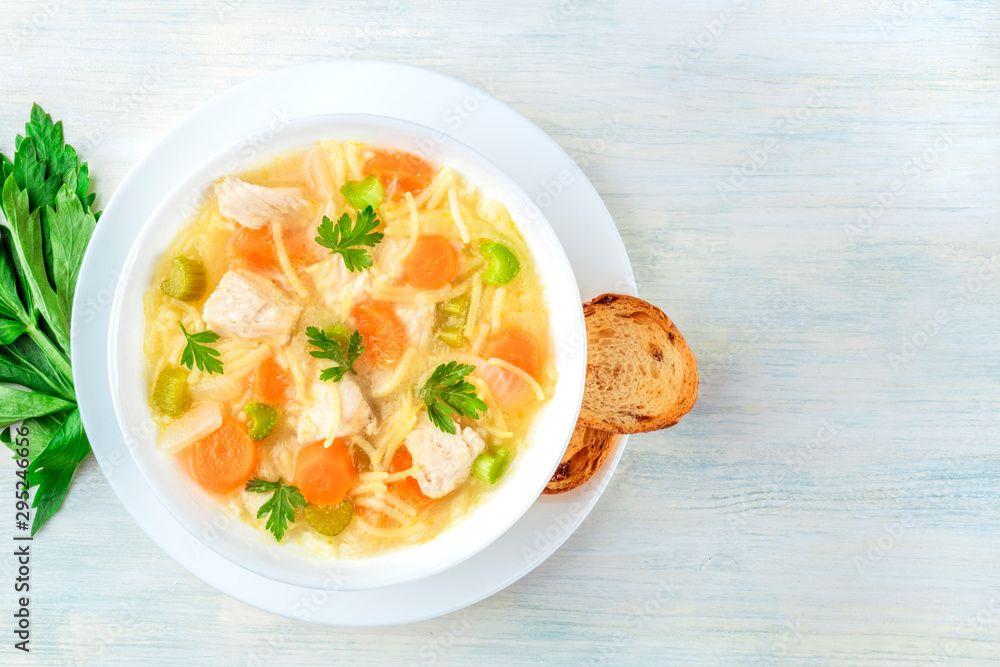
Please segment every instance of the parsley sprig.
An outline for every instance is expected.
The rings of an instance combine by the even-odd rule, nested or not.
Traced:
[[[362,335],[356,329],[350,336],[345,357],[343,341],[315,327],[308,327],[306,331],[309,343],[319,349],[309,352],[315,358],[328,359],[339,365],[322,370],[320,378],[322,381],[331,380],[335,382],[340,382],[348,371],[354,374],[358,374],[353,365],[364,351]]]
[[[353,226],[349,215],[345,212],[335,224],[325,215],[317,230],[319,235],[315,239],[318,244],[329,249],[332,254],[342,254],[347,269],[352,272],[361,271],[373,265],[373,259],[365,247],[373,247],[382,240],[384,234],[372,231],[380,224],[373,207],[367,206],[364,210],[358,211]]]
[[[214,342],[220,338],[218,334],[208,330],[192,334],[188,332],[182,323],[177,321],[183,332],[187,342],[181,356],[180,364],[192,370],[196,365],[199,370],[206,371],[210,374],[216,373],[223,374],[223,365],[219,357],[221,353],[217,350],[206,345]]]
[[[478,413],[487,411],[488,407],[478,396],[474,385],[464,379],[475,370],[474,366],[453,361],[438,366],[422,387],[416,390],[416,394],[424,401],[429,419],[439,430],[451,434],[455,434],[454,416],[459,415],[476,419],[480,417]]]
[[[265,526],[274,536],[277,541],[281,542],[289,524],[295,522],[295,507],[307,507],[307,502],[297,486],[285,484],[281,478],[274,482],[253,478],[245,485],[245,490],[249,492],[260,493],[272,492],[272,496],[259,509],[257,515],[258,520],[268,516]]]

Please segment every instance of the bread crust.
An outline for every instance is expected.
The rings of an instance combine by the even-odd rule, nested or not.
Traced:
[[[600,467],[612,449],[615,441],[615,435],[590,428],[578,422],[565,452],[562,460],[543,492],[546,495],[562,493],[572,490],[587,481]]]
[[[654,431],[675,425],[695,404],[698,392],[697,363],[683,336],[666,314],[654,305],[630,295],[604,294],[582,305],[587,328],[588,356],[585,389],[579,420],[588,427],[616,434],[628,434]]]

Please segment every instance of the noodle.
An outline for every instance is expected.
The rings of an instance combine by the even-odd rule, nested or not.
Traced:
[[[432,210],[438,207],[444,195],[453,178],[451,171],[447,168],[442,168],[433,179],[430,185],[419,194],[416,201],[418,205],[423,206],[428,210]]]
[[[406,258],[415,246],[417,241],[419,226],[419,215],[417,211],[417,206],[411,193],[407,192],[405,196],[410,213],[411,224],[410,229],[410,238],[407,244],[404,248],[400,256],[397,257],[397,263],[401,264]]]
[[[368,457],[374,468],[377,465],[376,460],[377,459],[374,447],[365,439],[359,435],[353,435],[352,440],[353,444],[359,447]]]
[[[499,330],[503,303],[506,293],[504,287],[498,287],[495,292],[490,316],[491,328],[493,331]]]
[[[412,406],[410,415],[403,419],[398,421],[383,445],[376,453],[380,458],[383,469],[387,469],[395,453],[396,449],[416,422],[416,406]]]
[[[470,240],[469,233],[459,208],[456,191],[454,186],[449,188],[448,195],[450,208],[453,219],[462,239],[463,243],[468,244]]]
[[[388,490],[386,484],[379,482],[363,482],[352,487],[348,494],[353,497],[368,494],[374,494],[383,493]]]
[[[282,235],[282,225],[280,220],[276,220],[271,223],[272,234],[279,263],[287,281],[299,297],[304,299],[308,297],[308,292],[302,283],[291,264],[287,253]]]
[[[344,151],[342,146],[333,142],[323,142],[329,148],[328,157],[332,164],[336,183],[342,183],[346,181],[346,168],[343,156]]]
[[[483,285],[480,273],[476,274],[472,284],[472,290],[470,298],[470,304],[465,327],[463,334],[466,339],[471,339],[478,317],[478,312],[483,290]]]
[[[419,292],[414,299],[418,304],[427,305],[438,303],[452,299],[465,293],[470,288],[471,280],[460,284],[450,289]]]
[[[330,393],[334,398],[331,402],[331,406],[332,413],[330,430],[324,442],[324,447],[329,448],[336,437],[336,434],[339,428],[342,412],[342,403],[339,388],[335,387]]]
[[[514,437],[514,433],[509,431],[499,429],[498,427],[487,424],[488,425],[484,425],[484,429],[487,430],[490,434],[499,439],[510,439]]]
[[[510,363],[505,360],[493,357],[489,359],[487,363],[491,365],[499,367],[516,376],[526,383],[534,391],[536,399],[540,401],[545,400],[545,394],[538,382],[522,369]]]
[[[500,428],[506,431],[506,425],[503,414],[498,405],[487,383],[481,378],[473,376],[472,380],[482,396],[483,400],[489,408],[488,415]]]
[[[485,341],[491,330],[490,324],[486,322],[481,323],[479,332],[472,346],[472,351],[474,355],[479,355],[485,343]]]
[[[378,499],[372,498],[359,498],[356,505],[377,511],[391,518],[404,527],[407,527],[414,524],[413,519],[414,515],[411,515],[385,502],[385,498]],[[387,497],[391,494],[386,494]]]
[[[417,509],[408,504],[391,494],[385,494],[381,499],[383,503],[387,506],[397,510],[404,515],[410,518],[417,516]]]
[[[394,473],[388,473],[384,480],[387,483],[399,481],[416,474],[419,469],[415,466],[402,471]]]
[[[357,181],[361,180],[363,176],[362,172],[357,160],[357,145],[354,143],[348,143],[346,146],[346,151],[347,161],[350,171],[350,180]]]

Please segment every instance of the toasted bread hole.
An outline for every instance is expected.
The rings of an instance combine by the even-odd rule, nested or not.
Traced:
[[[614,330],[607,328],[603,328],[596,332],[596,336],[601,339],[606,339],[614,337]]]

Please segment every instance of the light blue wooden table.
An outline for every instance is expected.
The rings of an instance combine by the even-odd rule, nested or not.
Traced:
[[[7,664],[439,664],[963,665],[1000,663],[1000,98],[1000,8],[991,0],[604,2],[577,0],[472,2],[308,2],[249,0],[68,2],[8,0],[0,13],[0,149],[7,153],[34,100],[65,121],[70,139],[89,162],[104,202],[132,164],[174,123],[219,89],[280,66],[327,57],[374,57],[427,66],[489,90],[543,127],[582,164],[617,221],[635,266],[640,294],[664,308],[686,335],[702,366],[702,395],[692,414],[670,431],[632,438],[617,474],[593,514],[561,550],[519,583],[474,607],[441,619],[385,630],[342,630],[287,621],[226,598],[170,561],[131,520],[92,461],[81,468],[65,506],[34,542],[33,653],[15,656],[6,622],[0,624],[0,662]],[[0,609],[13,609],[13,558],[0,557]],[[13,465],[3,460],[1,489],[13,489]]]

